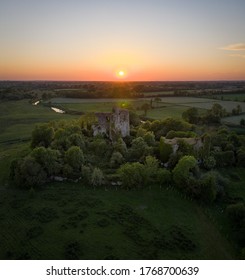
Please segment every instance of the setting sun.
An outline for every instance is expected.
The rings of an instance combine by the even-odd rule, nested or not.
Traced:
[[[118,75],[122,77],[123,76],[125,75],[124,71],[119,71]]]
[[[119,70],[117,73],[117,77],[120,78],[125,78],[126,73],[125,72],[124,70]]]

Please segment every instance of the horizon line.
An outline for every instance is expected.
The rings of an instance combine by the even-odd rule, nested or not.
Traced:
[[[2,80],[0,78],[0,82],[85,82],[90,83],[103,82],[107,82],[114,83],[112,82],[118,83],[129,82],[133,83],[140,82],[245,82],[245,79],[227,79],[221,80],[223,79],[213,80],[50,80],[42,79],[38,80],[34,79],[26,80],[10,79],[6,79]]]

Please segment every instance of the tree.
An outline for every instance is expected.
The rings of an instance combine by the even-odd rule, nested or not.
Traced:
[[[90,182],[91,177],[92,173],[92,167],[90,166],[83,165],[81,169],[83,182],[86,182],[84,183],[89,184]]]
[[[245,150],[243,149],[239,149],[237,153],[237,165],[240,167],[245,167]]]
[[[165,169],[161,168],[159,168],[157,172],[157,174],[156,179],[160,186],[161,187],[165,185],[166,186],[168,186],[171,182],[171,172]]]
[[[100,157],[105,157],[105,155],[109,152],[111,147],[108,144],[105,139],[104,139],[99,136],[96,138],[94,138],[92,143],[90,143],[90,148],[93,152],[96,155]]]
[[[216,165],[220,167],[230,166],[234,165],[235,161],[235,156],[233,151],[216,151],[218,152],[214,152],[213,155],[216,161]]]
[[[215,103],[215,105],[214,103],[211,109],[211,112],[216,116],[217,116],[221,118],[225,116],[226,115],[226,111],[225,110],[219,103]]]
[[[148,132],[150,131],[146,132],[144,136],[143,137],[144,141],[146,142],[148,146],[152,146],[151,147],[155,145],[155,136],[153,132]]]
[[[118,169],[118,173],[122,181],[124,187],[128,189],[138,188],[142,188],[144,184],[144,165],[138,162],[134,162],[136,163],[127,163],[123,165]]]
[[[82,150],[85,146],[85,145],[83,137],[81,133],[75,133],[71,134],[68,138],[68,142],[69,141],[71,146],[79,146]]]
[[[136,137],[144,137],[144,136],[147,132],[147,130],[141,127],[139,127],[136,134]]]
[[[113,153],[110,160],[110,166],[113,168],[115,168],[119,166],[124,162],[124,158],[120,152],[113,152]]]
[[[145,179],[144,180],[144,185],[146,186],[150,186],[157,183],[157,181],[156,179],[159,166],[159,162],[155,157],[151,156],[147,156],[145,160],[143,171],[143,175]]]
[[[201,180],[200,184],[201,188],[201,199],[205,201],[206,202],[211,203],[216,199],[217,191],[216,179],[213,173],[207,173]]]
[[[196,133],[195,133],[192,131],[176,131],[172,130],[168,132],[166,136],[167,139],[180,138],[193,138],[197,136]]]
[[[154,100],[156,102],[161,102],[163,100],[159,97],[155,97]]]
[[[51,148],[37,147],[31,152],[31,156],[42,166],[44,170],[49,176],[53,175],[57,175],[60,172],[61,168],[60,158],[61,156],[60,152],[57,150],[52,150]]]
[[[197,160],[192,156],[183,156],[179,161],[175,167],[173,171],[173,179],[175,184],[178,188],[182,189],[186,192],[191,195],[197,196],[200,190],[199,191],[199,186],[197,181],[195,177],[194,176],[193,171],[197,166]]]
[[[138,126],[140,123],[140,119],[136,112],[135,112],[131,110],[129,110],[129,115],[130,125],[134,126]]]
[[[113,145],[114,151],[117,152],[121,153],[124,156],[126,156],[127,152],[127,148],[126,144],[122,138],[119,138]]]
[[[245,126],[245,119],[243,117],[240,121],[240,125],[243,126]]]
[[[101,186],[103,184],[104,178],[103,172],[98,168],[94,168],[91,178],[91,185],[95,187],[97,186]]]
[[[194,150],[192,145],[188,143],[183,139],[178,139],[177,143],[178,145],[178,152],[182,153],[184,155],[192,155],[194,154]]]
[[[33,187],[34,188],[39,186],[43,184],[47,181],[47,175],[40,164],[36,162],[36,161],[33,157],[29,156],[28,156],[23,159],[15,163],[14,169],[12,173],[12,177],[16,185],[22,188],[29,188]]]
[[[220,123],[222,117],[226,116],[227,115],[226,111],[220,104],[216,103],[212,105],[212,107],[203,118],[204,123],[210,124],[213,123]]]
[[[66,163],[72,167],[74,171],[80,171],[83,163],[84,162],[84,158],[83,151],[79,148],[81,147],[73,146],[72,147],[68,149],[68,150],[65,154],[65,159]]]
[[[169,144],[165,143],[163,136],[162,138],[161,136],[159,146],[159,150],[160,160],[165,163],[166,162],[168,162],[169,158],[173,151],[172,146]]]
[[[182,113],[182,118],[186,121],[193,124],[197,124],[199,119],[198,111],[197,108],[193,107],[192,107],[188,109]]]
[[[141,107],[141,108],[144,112],[145,117],[146,116],[149,109],[151,109],[151,105],[147,103],[144,103]]]
[[[63,128],[60,128],[56,130],[54,135],[54,139],[51,146],[53,146],[51,147],[60,151],[66,151],[71,147],[71,143],[68,138],[69,137],[69,133]]]
[[[130,149],[129,150],[129,159],[133,161],[135,161],[142,160],[146,155],[150,155],[152,153],[152,149],[148,146],[142,137],[137,137],[139,138],[135,138],[132,142],[132,145]]]
[[[49,126],[49,124],[38,124],[40,125],[36,125],[35,129],[33,130],[32,135],[31,147],[43,146],[46,147],[50,146],[54,136],[54,131],[53,127]]]
[[[205,157],[203,161],[203,164],[206,169],[209,170],[213,169],[216,165],[216,161],[214,157],[212,156],[207,156],[209,157]]]

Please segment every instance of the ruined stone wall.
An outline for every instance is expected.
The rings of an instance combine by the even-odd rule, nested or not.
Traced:
[[[129,120],[129,114],[128,110],[124,110],[117,108],[115,110],[114,108],[114,113],[112,115],[112,122],[115,128],[115,130],[119,132],[120,133],[122,137],[128,136],[130,131]]]
[[[118,133],[123,137],[129,135],[130,131],[129,118],[129,114],[128,110],[126,110],[118,108],[113,108],[113,112],[111,113],[96,113],[95,115],[97,116],[98,120],[98,125],[94,125],[93,128],[93,135],[95,136],[99,134],[105,134],[111,139],[112,139],[114,135]]]
[[[98,119],[98,124],[93,126],[93,135],[95,136],[99,134],[105,134],[109,136],[111,121],[111,113],[97,113],[95,114]]]

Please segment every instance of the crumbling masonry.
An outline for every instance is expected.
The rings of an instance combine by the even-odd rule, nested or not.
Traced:
[[[129,135],[130,128],[129,121],[129,111],[125,109],[121,109],[116,107],[112,109],[112,113],[95,113],[96,116],[98,120],[98,124],[93,126],[93,135],[95,136],[99,134],[104,134],[108,136],[111,140],[113,140],[115,136],[119,134],[121,137],[125,137]]]

